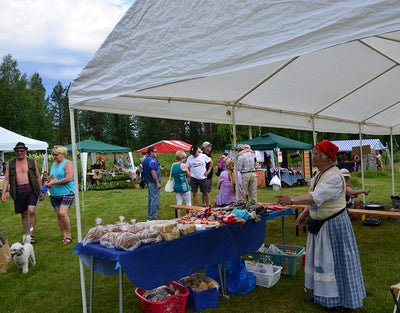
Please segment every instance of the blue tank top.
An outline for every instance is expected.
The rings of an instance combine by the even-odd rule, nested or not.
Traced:
[[[174,179],[174,191],[178,193],[185,193],[189,191],[189,185],[186,176],[186,172],[184,172],[181,168],[181,164],[183,163],[179,163],[177,164],[173,164],[172,168],[171,173]]]
[[[74,187],[74,180],[73,178],[70,182],[58,185],[54,185],[54,186],[50,188],[50,192],[51,196],[63,196],[68,195],[72,192],[73,194],[75,190]],[[65,164],[69,161],[66,158],[59,166],[55,166],[57,162],[53,163],[50,173],[50,175],[55,175],[58,181],[66,177],[66,174],[64,168]]]

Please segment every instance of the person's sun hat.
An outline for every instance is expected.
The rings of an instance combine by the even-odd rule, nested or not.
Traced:
[[[190,150],[190,154],[195,155],[198,150],[198,147],[196,145],[192,145],[194,146],[191,146]]]
[[[335,162],[336,162],[336,156],[339,149],[337,146],[330,141],[328,140],[324,140],[314,146],[314,148],[318,150],[324,154],[331,160]]]
[[[14,148],[14,151],[18,149],[23,149],[28,150],[28,149],[23,142],[18,142]]]
[[[344,177],[350,177],[351,176],[349,171],[347,169],[343,168],[339,170],[341,171],[341,172]]]
[[[204,143],[203,141],[202,148],[208,147],[211,147],[212,145],[210,142],[206,141]]]
[[[245,149],[245,146],[242,144],[238,144],[237,147],[237,151],[241,151]]]

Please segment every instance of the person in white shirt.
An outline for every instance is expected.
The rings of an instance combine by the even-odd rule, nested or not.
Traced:
[[[191,175],[190,185],[193,197],[193,205],[196,206],[198,205],[197,194],[198,187],[200,186],[200,190],[202,194],[202,203],[204,207],[210,206],[210,200],[208,192],[208,186],[206,178],[209,172],[206,168],[206,164],[213,161],[206,155],[201,153],[200,149],[195,145],[193,145],[190,150],[191,155],[187,160],[187,165],[189,168]],[[212,168],[213,164],[211,163],[209,168]]]

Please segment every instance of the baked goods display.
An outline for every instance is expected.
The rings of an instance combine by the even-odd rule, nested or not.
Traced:
[[[213,288],[219,288],[219,284],[213,279],[201,273],[195,273],[193,274],[185,277],[181,279],[182,284],[188,288],[192,289],[192,290],[197,292]]]
[[[100,225],[102,221],[101,218],[95,218],[96,226],[90,229],[87,234],[85,238],[82,240],[82,244],[85,245],[89,243],[99,243],[101,237],[107,232],[107,228],[104,226]]]
[[[149,244],[156,243],[162,241],[162,238],[160,232],[150,229],[145,229],[136,233],[139,238],[140,239],[142,244]]]
[[[100,239],[100,245],[107,248],[114,248],[115,246],[115,239],[118,233],[114,232],[106,232]]]
[[[227,224],[234,224],[238,223],[243,224],[248,220],[252,220],[256,222],[260,219],[260,215],[269,215],[265,207],[247,203],[250,205],[232,205],[223,209],[221,208],[203,208],[199,210],[190,210],[187,215],[178,219],[170,220],[155,220],[143,222],[136,222],[136,218],[126,222],[124,216],[119,216],[119,221],[112,224],[101,225],[103,219],[99,218],[95,219],[96,226],[90,229],[82,242],[83,245],[92,243],[94,244],[98,243],[104,247],[121,249],[130,251],[139,248],[140,245],[153,244],[163,240],[168,241],[179,239],[181,237],[199,231],[203,231],[209,228],[216,227],[220,227]]]
[[[141,240],[137,234],[130,232],[121,232],[120,234],[119,232],[115,238],[115,247],[116,249],[120,249],[128,251],[131,251],[137,249],[141,244]]]

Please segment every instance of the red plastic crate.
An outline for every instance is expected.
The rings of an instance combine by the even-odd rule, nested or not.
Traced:
[[[160,302],[153,302],[149,301],[142,296],[146,290],[139,288],[136,289],[135,292],[139,299],[144,313],[184,313],[186,310],[186,306],[187,298],[190,292],[187,288],[175,282],[172,282],[165,285],[170,286],[171,284],[182,293],[177,295],[172,296],[165,300]]]

